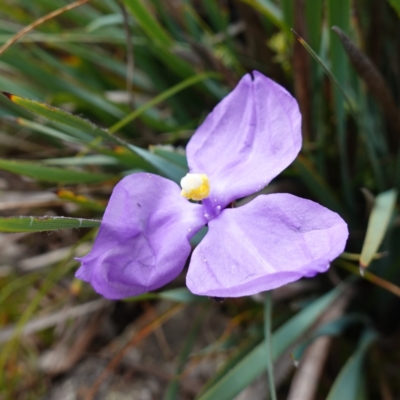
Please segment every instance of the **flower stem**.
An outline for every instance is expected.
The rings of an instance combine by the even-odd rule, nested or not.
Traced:
[[[264,311],[264,338],[266,345],[267,366],[268,382],[269,389],[270,395],[270,400],[277,400],[274,381],[273,363],[272,356],[272,304],[271,291],[267,291],[265,294]]]

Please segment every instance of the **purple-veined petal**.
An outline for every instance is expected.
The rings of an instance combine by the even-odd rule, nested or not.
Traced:
[[[91,252],[79,260],[83,263],[75,275],[81,279],[91,283],[94,289],[105,297],[112,299],[118,299],[137,295],[160,287],[172,280],[182,271],[191,249],[189,239],[205,224],[203,207],[189,202],[180,195],[180,187],[173,182],[158,176],[146,173],[137,173],[126,177],[116,185],[104,215],[100,229]]]
[[[327,270],[331,261],[343,251],[348,235],[347,225],[339,215],[309,200],[302,199],[289,194],[272,194],[259,196],[248,204],[235,209],[226,209],[216,218],[209,222],[209,231],[203,240],[193,252],[187,276],[187,286],[194,294],[222,297],[236,297],[254,294],[279,287],[285,284],[299,279],[304,276],[309,277]]]
[[[214,207],[219,205],[223,208],[232,201],[256,192],[264,187],[294,160],[301,148],[301,117],[296,100],[282,87],[255,70],[253,80],[250,74],[244,76],[233,91],[222,100],[208,116],[193,136],[187,147],[187,157],[191,173],[205,173],[209,176],[211,189],[210,198]]]

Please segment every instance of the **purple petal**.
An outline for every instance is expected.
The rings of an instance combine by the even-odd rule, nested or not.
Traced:
[[[311,276],[327,270],[331,261],[343,251],[348,235],[347,225],[339,215],[311,201],[287,194],[272,194],[260,196],[244,206],[236,209],[226,209],[216,218],[210,221],[208,233],[193,253],[187,276],[187,286],[194,294],[222,297],[236,297],[253,294],[276,288],[305,276]]]
[[[115,187],[104,215],[99,232],[91,252],[80,260],[82,264],[75,276],[90,283],[97,292],[110,299],[118,299],[137,295],[161,287],[173,279],[182,271],[191,249],[189,239],[205,224],[203,207],[189,202],[180,195],[180,187],[173,182],[155,175],[144,173],[136,173],[125,178]]]
[[[210,179],[211,191],[210,197],[215,207],[219,205],[223,208],[232,201],[254,193],[264,187],[294,160],[301,148],[301,117],[296,100],[282,87],[258,72],[253,71],[254,80],[249,73],[243,77],[235,89],[218,104],[198,129],[187,146],[187,156],[191,173],[206,173]]]

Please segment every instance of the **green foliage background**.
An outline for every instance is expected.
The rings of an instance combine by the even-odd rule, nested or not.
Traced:
[[[303,117],[303,150],[295,162],[271,185],[288,184],[291,192],[313,199],[341,214],[349,224],[350,236],[346,253],[334,263],[330,277],[318,277],[316,289],[301,299],[300,311],[294,312],[284,304],[273,322],[272,357],[275,362],[291,348],[298,359],[317,335],[337,336],[336,348],[341,360],[319,386],[318,399],[379,399],[385,386],[393,399],[400,391],[392,366],[400,363],[400,350],[394,338],[399,336],[400,235],[396,201],[400,180],[400,2],[367,0],[233,0],[229,1],[193,0],[166,1],[154,0],[94,0],[42,23],[0,54],[0,90],[8,93],[0,98],[0,124],[1,128],[0,169],[34,179],[41,189],[58,192],[60,204],[76,204],[73,212],[44,217],[37,208],[24,215],[2,212],[0,232],[27,232],[79,228],[97,228],[113,186],[123,176],[138,171],[156,172],[177,182],[188,171],[183,146],[213,106],[233,88],[243,74],[256,68],[284,86],[298,98]],[[0,350],[0,385],[5,398],[37,398],[49,385],[32,362],[38,350],[20,336],[27,322],[40,314],[43,299],[62,281],[68,280],[71,290],[56,300],[58,308],[71,299],[78,304],[96,296],[89,287],[73,281],[75,247],[93,240],[95,230],[79,230],[79,242],[64,260],[43,272],[25,273],[15,270],[0,278],[0,324],[16,324],[15,334]],[[233,350],[231,359],[203,389],[196,399],[231,399],[268,368],[261,305],[248,298],[246,305],[255,315],[245,326],[241,337],[227,340]],[[0,45],[4,44],[23,27],[70,2],[60,0],[4,0],[0,6]],[[316,322],[349,290],[354,294],[345,314],[326,325],[317,326]],[[174,288],[133,300],[168,299],[184,304],[200,301],[182,288]],[[179,381],[172,381],[164,398],[178,399]],[[190,337],[177,372],[181,372],[190,354]],[[34,283],[38,289],[32,299],[26,287]],[[362,278],[358,271],[359,260],[368,269]],[[285,397],[290,380],[279,391]],[[24,392],[24,385],[29,385],[31,396]],[[240,311],[231,305],[231,316]]]

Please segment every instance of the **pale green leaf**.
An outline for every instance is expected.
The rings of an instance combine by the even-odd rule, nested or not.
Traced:
[[[397,196],[397,192],[394,188],[378,195],[375,199],[374,205],[369,218],[366,236],[363,245],[360,258],[360,265],[363,267],[367,267],[372,261],[380,246],[387,231],[395,207]]]

